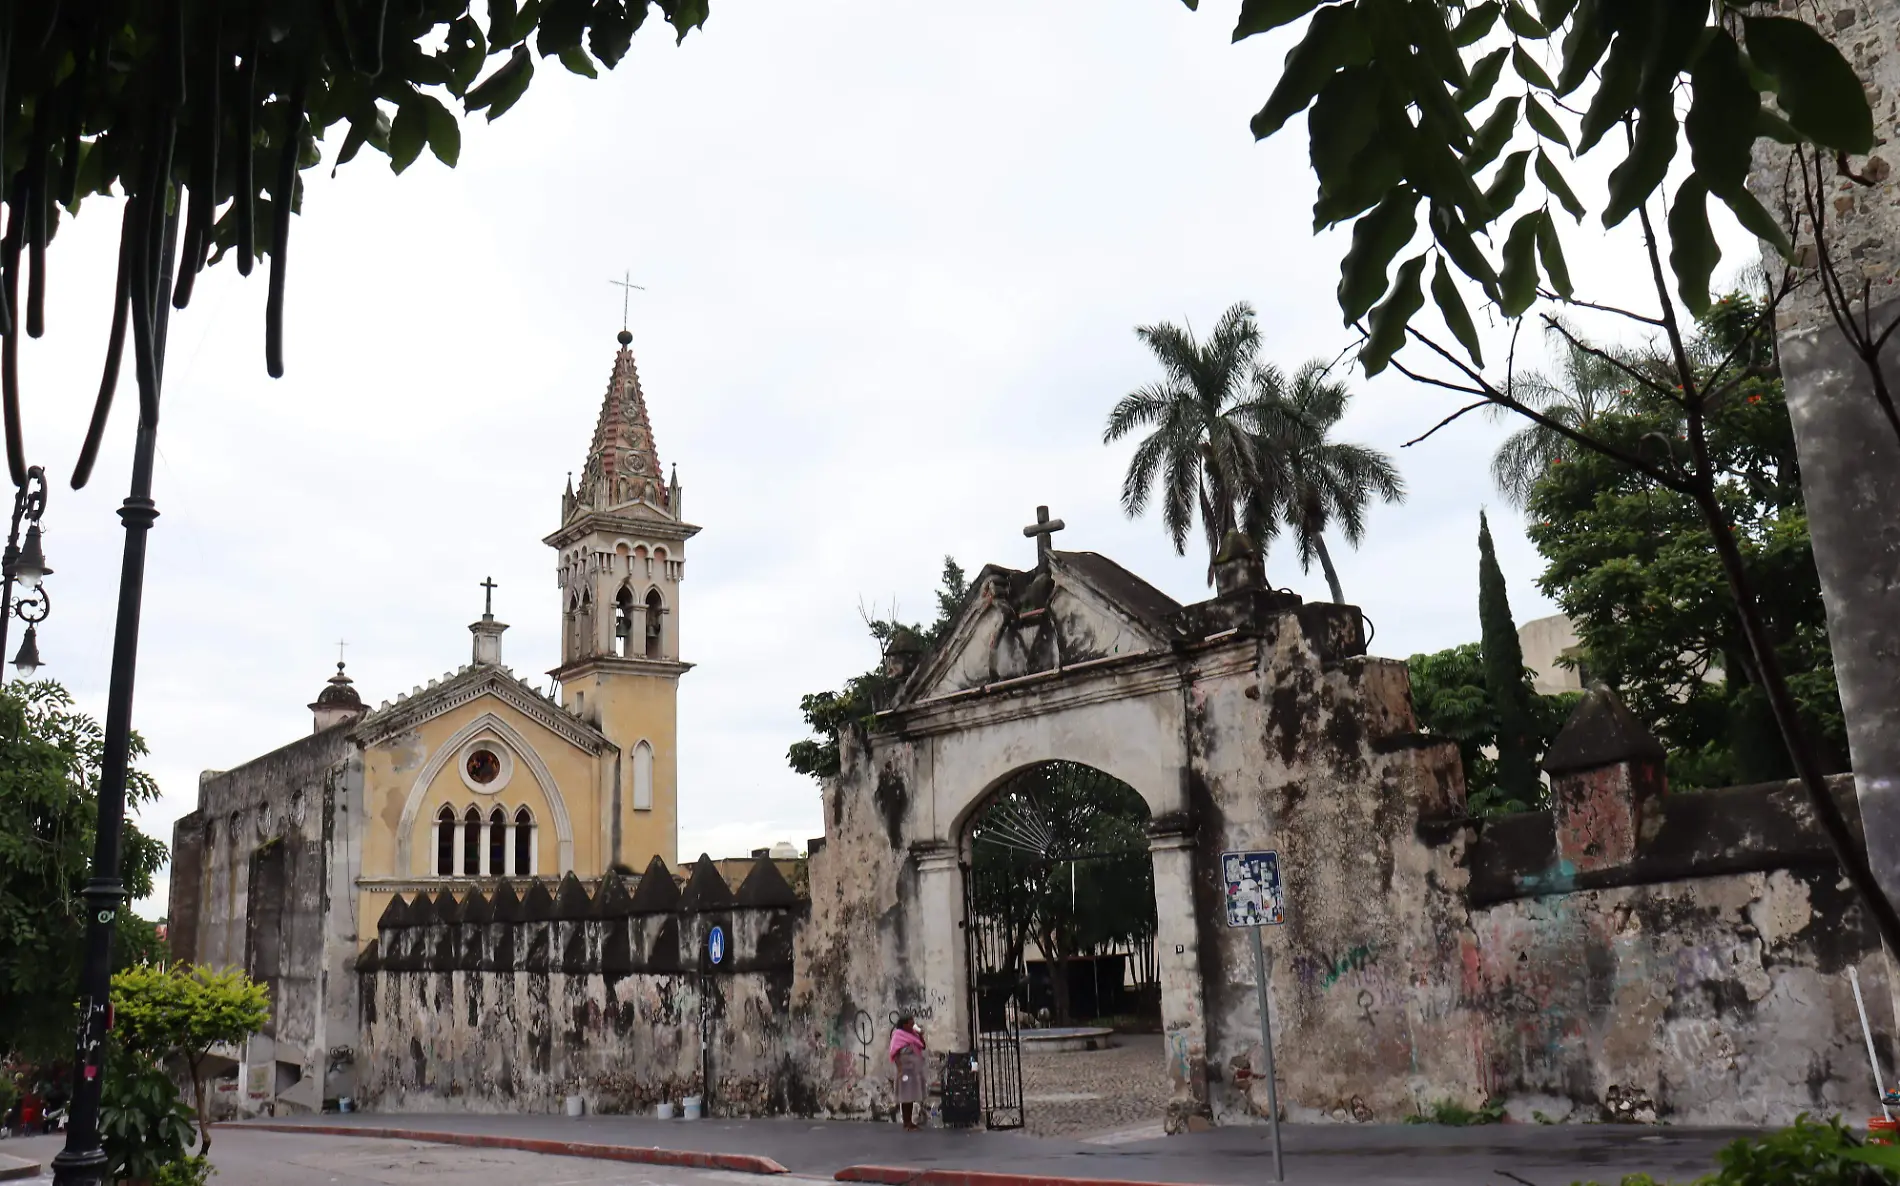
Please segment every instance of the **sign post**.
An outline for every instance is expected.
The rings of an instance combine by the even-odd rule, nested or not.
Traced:
[[[1223,852],[1221,860],[1228,926],[1250,929],[1256,979],[1258,1003],[1263,1040],[1269,1112],[1276,1182],[1285,1181],[1269,997],[1271,960],[1264,947],[1260,931],[1263,926],[1284,924],[1284,891],[1276,851]]]

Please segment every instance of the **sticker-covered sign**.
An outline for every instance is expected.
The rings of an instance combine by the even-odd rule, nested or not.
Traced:
[[[1284,924],[1284,890],[1276,851],[1228,851],[1222,854],[1221,864],[1228,925],[1236,927]]]
[[[707,939],[708,956],[712,965],[720,965],[723,961],[725,950],[725,935],[722,927],[716,925],[710,928]]]

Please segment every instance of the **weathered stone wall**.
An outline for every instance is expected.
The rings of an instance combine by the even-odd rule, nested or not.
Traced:
[[[286,1107],[316,1110],[325,1098],[349,1093],[348,1053],[354,1046],[355,983],[347,968],[356,946],[349,911],[330,909],[334,900],[347,901],[354,878],[353,846],[338,841],[361,811],[361,766],[345,725],[311,735],[228,772],[207,772],[201,777],[198,809],[180,819],[174,829],[171,910],[187,923],[172,934],[175,957],[216,967],[239,966],[269,987],[273,1013],[263,1032],[234,1054],[239,1065],[235,1107],[246,1110]]]
[[[702,1094],[722,1116],[816,1111],[790,1025],[793,931],[805,909],[771,860],[759,860],[735,894],[703,858],[683,891],[657,860],[629,895],[624,878],[609,877],[592,893],[570,873],[553,893],[537,880],[518,898],[513,883],[501,882],[494,893],[395,899],[382,917],[376,942],[358,958],[364,1039],[361,1090],[365,1105],[386,1110],[557,1111],[575,1093],[595,1112],[642,1112],[658,1102]],[[715,966],[708,955],[707,937],[714,926],[724,929],[724,958]]]

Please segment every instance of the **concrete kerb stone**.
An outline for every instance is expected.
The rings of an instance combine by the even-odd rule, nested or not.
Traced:
[[[36,1178],[40,1175],[42,1167],[39,1163],[0,1153],[0,1181],[8,1181],[32,1178]]]
[[[411,1129],[269,1123],[249,1121],[229,1126],[247,1130],[369,1138],[405,1140],[461,1146],[510,1149],[531,1153],[708,1170],[718,1170],[767,1175],[787,1175],[787,1168],[771,1158],[758,1155],[663,1149],[656,1147],[618,1145],[457,1132]]]
[[[838,1181],[872,1183],[882,1186],[1185,1186],[1181,1183],[1144,1182],[1118,1179],[1087,1178],[1001,1172],[930,1169],[874,1165],[862,1165],[843,1168],[833,1176]]]

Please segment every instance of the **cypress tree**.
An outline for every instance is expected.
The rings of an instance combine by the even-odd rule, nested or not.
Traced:
[[[1482,651],[1486,689],[1497,720],[1498,786],[1505,797],[1531,806],[1542,796],[1537,768],[1532,691],[1526,678],[1522,651],[1511,614],[1504,579],[1496,559],[1488,522],[1481,510],[1479,542],[1480,552],[1479,597]]]

